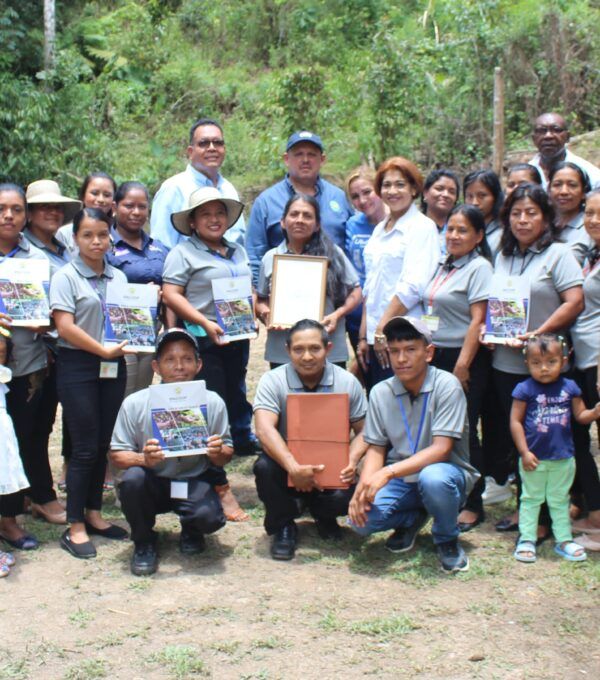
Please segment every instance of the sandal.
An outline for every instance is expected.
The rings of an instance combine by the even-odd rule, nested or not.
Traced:
[[[224,514],[227,521],[236,522],[244,522],[249,520],[250,516],[242,509],[234,495],[229,484],[225,484],[214,487],[220,499]]]
[[[536,561],[536,545],[533,541],[525,540],[519,540],[515,548],[513,555],[518,561],[525,563],[532,563]]]
[[[565,542],[555,544],[554,551],[560,556],[569,561],[577,562],[584,561],[588,558],[584,548],[580,545],[572,541],[563,541]]]
[[[0,551],[0,568],[5,567],[9,569],[14,565],[16,561],[14,557],[11,553]]]

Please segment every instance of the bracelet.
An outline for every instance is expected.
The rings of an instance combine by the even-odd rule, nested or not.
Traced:
[[[359,339],[358,337],[358,342],[362,342],[363,341],[368,342],[367,337],[360,337]]]
[[[375,342],[384,342],[386,341],[386,337],[385,334],[381,333],[376,333],[375,332],[374,337]]]

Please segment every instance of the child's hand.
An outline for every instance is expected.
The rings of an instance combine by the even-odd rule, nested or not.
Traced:
[[[529,471],[533,471],[537,468],[539,461],[533,452],[527,451],[526,453],[522,454],[521,458],[523,467],[524,470]]]

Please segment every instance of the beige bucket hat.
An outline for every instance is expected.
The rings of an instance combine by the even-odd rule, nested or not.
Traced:
[[[26,199],[28,207],[38,204],[60,204],[64,206],[64,212],[63,225],[72,222],[75,215],[82,207],[82,202],[62,195],[59,185],[55,181],[49,180],[40,180],[32,182],[27,186]]]
[[[189,217],[193,210],[202,205],[214,201],[219,201],[225,205],[227,211],[228,223],[228,229],[235,224],[239,218],[244,208],[244,204],[236,200],[228,198],[224,198],[216,188],[210,187],[202,187],[192,192],[189,197],[187,209],[171,214],[171,221],[175,229],[180,233],[189,236],[192,234]]]

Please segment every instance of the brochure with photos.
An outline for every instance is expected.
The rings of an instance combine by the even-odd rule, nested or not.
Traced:
[[[190,381],[186,382],[154,385],[150,386],[150,400],[153,434],[154,438],[158,440],[166,458],[203,454],[207,454],[207,440],[209,436],[207,421],[207,401],[206,386],[204,381]]]
[[[0,262],[0,311],[10,316],[14,326],[48,326],[50,322],[50,314],[48,297],[49,285],[49,261],[45,259],[34,259],[6,258]]]
[[[215,302],[215,307],[218,325],[225,331],[225,340],[230,341],[257,338],[256,322],[254,316],[251,283],[250,277],[241,276],[216,279],[212,281],[213,294]]]
[[[142,352],[154,352],[156,337],[156,327],[158,296],[158,288],[152,285],[138,284],[125,284],[109,281],[106,290],[106,304],[107,308],[104,345],[109,346],[128,340],[127,347]]]
[[[487,343],[505,344],[509,340],[526,333],[528,326],[529,296],[529,283],[523,277],[515,276],[504,276],[495,274],[492,279],[486,317],[486,330],[484,340]]]

